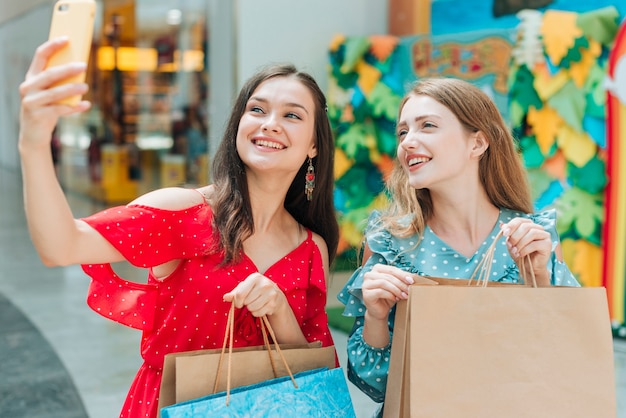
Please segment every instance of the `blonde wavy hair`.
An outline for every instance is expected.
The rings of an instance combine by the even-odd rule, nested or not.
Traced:
[[[409,98],[420,95],[428,96],[445,106],[455,115],[463,127],[470,132],[482,132],[488,140],[489,144],[479,163],[479,177],[489,199],[497,208],[505,208],[527,213],[534,211],[527,176],[511,132],[494,103],[483,91],[469,82],[452,78],[426,78],[418,81],[404,97],[400,104],[398,116]],[[427,222],[434,213],[429,189],[414,189],[409,184],[407,174],[395,158],[394,167],[386,185],[390,198],[390,204],[381,217],[380,227],[386,229],[395,236],[406,237],[416,233],[421,236]],[[408,214],[414,215],[409,223],[405,222]]]

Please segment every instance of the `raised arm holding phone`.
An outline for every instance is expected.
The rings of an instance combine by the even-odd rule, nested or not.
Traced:
[[[50,147],[51,134],[60,117],[83,112],[91,108],[88,101],[65,102],[70,98],[84,95],[89,87],[81,80],[87,67],[83,61],[49,66],[50,61],[72,41],[68,37],[51,39],[38,47],[20,90],[22,99],[20,120],[19,149],[22,164],[25,211],[32,240],[43,262],[50,266],[81,265],[92,281],[87,299],[90,306],[102,315],[143,332],[140,349],[144,361],[131,387],[119,417],[156,417],[163,358],[167,353],[221,347],[230,302],[236,302],[235,347],[264,344],[258,317],[267,315],[280,343],[322,342],[323,347],[333,345],[325,310],[328,271],[338,244],[338,229],[332,200],[334,145],[324,95],[313,78],[289,65],[269,66],[258,71],[243,86],[235,102],[221,142],[212,162],[214,183],[196,189],[166,188],[152,191],[123,206],[113,208],[76,220],[54,173]],[[116,276],[109,263],[124,260],[148,271],[147,283],[133,283]]]

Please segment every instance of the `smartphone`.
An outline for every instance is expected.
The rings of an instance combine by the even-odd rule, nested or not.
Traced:
[[[63,36],[68,37],[69,41],[67,45],[52,56],[47,64],[47,68],[71,62],[83,62],[88,63],[93,35],[96,6],[95,0],[58,0],[54,6],[51,22],[49,35],[49,39],[57,38]],[[85,80],[85,73],[66,79],[56,85],[70,83],[83,83]],[[79,94],[68,98],[61,101],[61,103],[73,105],[77,104],[82,98]]]

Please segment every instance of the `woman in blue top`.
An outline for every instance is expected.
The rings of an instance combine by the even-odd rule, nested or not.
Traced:
[[[469,278],[499,231],[505,236],[497,245],[489,281],[520,283],[530,279],[520,273],[520,264],[526,255],[530,261],[523,271],[534,272],[538,286],[562,285],[580,286],[562,260],[554,210],[533,214],[533,207],[525,171],[508,128],[491,99],[478,88],[464,81],[448,78],[433,78],[419,81],[401,102],[397,130],[398,143],[396,165],[388,183],[392,203],[384,213],[374,212],[369,218],[364,244],[362,265],[352,276],[337,298],[346,305],[344,315],[357,318],[348,342],[348,375],[351,381],[375,401],[384,402],[396,302],[407,298],[408,286],[414,282],[415,275],[455,278]]]

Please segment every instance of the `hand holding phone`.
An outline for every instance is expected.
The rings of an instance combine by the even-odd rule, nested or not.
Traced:
[[[49,38],[68,37],[68,44],[52,56],[48,62],[46,68],[73,62],[81,62],[88,63],[89,55],[93,36],[96,5],[95,0],[58,0],[54,7],[51,22]],[[56,85],[71,83],[85,83],[85,72],[64,80]],[[60,101],[65,104],[76,105],[82,98],[79,94]]]

